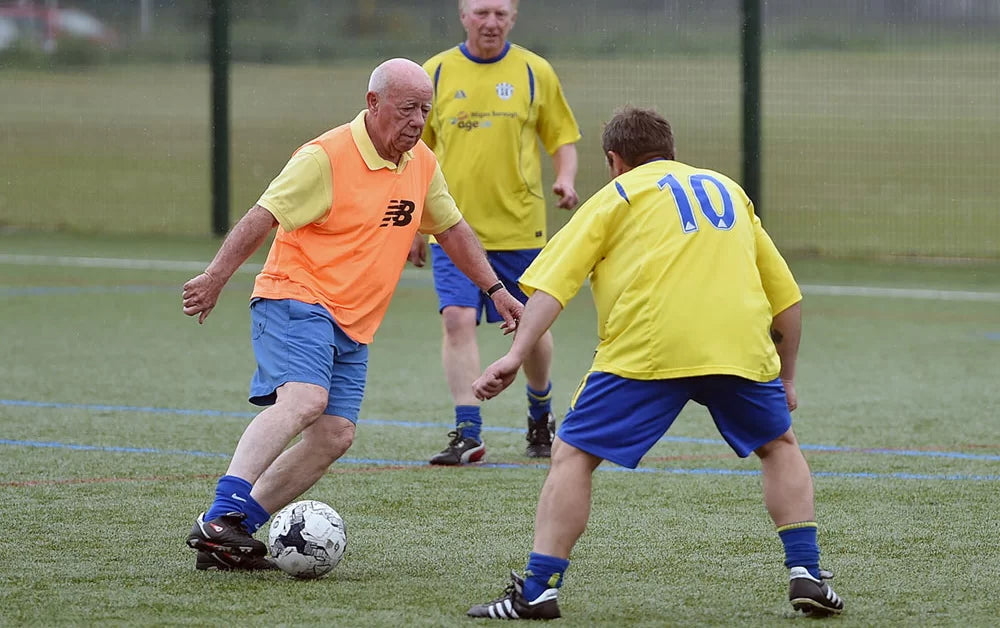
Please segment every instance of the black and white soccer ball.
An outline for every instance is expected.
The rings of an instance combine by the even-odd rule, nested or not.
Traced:
[[[345,525],[341,516],[327,504],[313,500],[305,500],[289,504],[275,515],[270,526],[268,537],[271,556],[278,567],[293,577],[305,579],[315,579],[325,575],[335,568],[344,555],[347,541]]]

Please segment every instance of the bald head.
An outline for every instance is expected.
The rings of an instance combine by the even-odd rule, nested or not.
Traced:
[[[431,88],[430,78],[421,66],[411,60],[403,58],[395,58],[386,61],[375,68],[369,80],[368,91],[384,97],[392,90],[396,88],[410,89]]]
[[[421,66],[408,59],[396,58],[383,62],[372,72],[366,97],[368,112],[366,119],[366,127],[376,149],[383,158],[398,164],[401,155],[415,146],[419,140],[431,108],[433,89],[430,78]]]

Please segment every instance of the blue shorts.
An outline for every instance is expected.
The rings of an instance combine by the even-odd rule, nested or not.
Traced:
[[[277,300],[256,298],[251,303],[252,344],[257,363],[257,369],[251,381],[249,402],[259,406],[273,405],[276,400],[278,387],[289,382],[315,384],[328,390],[328,403],[325,414],[343,417],[353,422],[357,421],[366,384],[368,347],[349,338],[323,306],[289,299]]]
[[[779,378],[765,383],[728,375],[716,375],[654,380],[633,380],[602,372],[590,372],[585,377],[558,431],[559,438],[578,449],[628,468],[635,468],[643,457],[666,432],[686,403],[691,399],[707,407],[721,435],[739,457],[745,457],[759,447],[784,434],[792,425],[783,386]]]
[[[491,298],[487,296],[455,266],[439,244],[431,244],[432,266],[434,283],[439,299],[439,312],[448,306],[457,306],[475,308],[477,325],[484,308],[486,312],[487,323],[495,323],[503,320],[496,310]],[[520,289],[517,281],[542,249],[524,249],[508,251],[487,251],[487,258],[494,270],[509,292],[523,304],[528,298]]]

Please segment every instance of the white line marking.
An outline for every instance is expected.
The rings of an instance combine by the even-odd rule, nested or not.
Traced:
[[[1000,302],[1000,293],[907,288],[895,288],[860,286],[816,285],[806,284],[799,286],[803,294],[827,296],[850,296],[896,298],[954,301]]]
[[[207,262],[165,260],[87,257],[5,254],[0,254],[0,264],[31,266],[43,266],[93,268],[105,268],[129,270],[197,271],[202,271],[208,266]],[[262,265],[254,264],[246,264],[237,271],[256,273],[260,271]]]
[[[151,270],[196,272],[204,270],[208,262],[169,260],[85,257],[16,254],[0,254],[0,264],[28,266],[45,266],[91,268],[107,268],[129,270]],[[845,296],[916,299],[946,301],[1000,302],[1000,293],[933,289],[803,284],[800,288],[803,294],[823,296]],[[430,272],[407,267],[404,271],[404,277],[411,279],[425,278],[428,282],[432,279]],[[257,274],[262,269],[260,264],[245,264],[236,272]]]

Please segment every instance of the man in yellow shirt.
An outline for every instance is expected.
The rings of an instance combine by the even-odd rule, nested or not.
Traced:
[[[740,458],[753,452],[761,459],[765,504],[785,548],[785,564],[789,569],[789,599],[794,608],[816,616],[842,613],[844,603],[824,581],[831,574],[820,570],[811,475],[791,427],[790,411],[797,406],[794,378],[800,332],[800,292],[787,266],[758,219],[744,191],[725,175],[675,162],[673,134],[667,121],[651,110],[627,108],[617,113],[606,126],[601,141],[614,180],[588,200],[521,277],[522,288],[531,294],[510,352],[489,366],[473,386],[480,399],[492,398],[510,384],[530,348],[589,277],[598,317],[598,346],[592,367],[583,380],[554,442],[551,467],[539,499],[533,548],[522,580],[517,574],[504,598],[470,608],[468,615],[507,619],[551,619],[561,616],[556,597],[573,548],[589,518],[592,472],[604,459],[632,469],[663,435],[690,399],[707,407],[721,434]]]
[[[198,516],[186,543],[198,551],[197,569],[246,570],[274,568],[266,557],[266,546],[252,536],[274,513],[310,488],[351,445],[366,383],[368,345],[383,318],[417,232],[433,234],[469,280],[489,295],[504,321],[503,330],[513,331],[523,306],[501,285],[472,229],[458,212],[433,153],[419,140],[431,105],[432,87],[425,71],[411,60],[393,59],[378,66],[372,73],[366,98],[367,106],[353,121],[331,130],[300,147],[258,201],[234,227],[205,271],[183,285],[183,312],[204,322],[229,278],[277,227],[277,232],[262,272],[257,276],[251,300],[252,343],[258,366],[250,385],[250,402],[267,407],[248,425],[237,446],[226,475],[219,479],[212,508]],[[299,434],[302,440],[284,449]]]
[[[423,140],[435,151],[457,204],[483,243],[493,268],[516,297],[524,299],[515,282],[546,242],[546,210],[541,175],[539,140],[554,162],[556,179],[552,188],[560,208],[572,209],[578,201],[574,186],[577,167],[576,143],[581,135],[553,68],[545,59],[506,40],[517,16],[517,0],[460,0],[460,19],[468,35],[464,43],[433,56],[423,66],[434,82],[434,100]],[[443,327],[442,362],[455,407],[455,429],[446,448],[430,460],[432,464],[453,465],[481,461],[485,455],[479,402],[471,392],[471,384],[480,370],[476,328],[485,309],[488,323],[500,320],[488,299],[456,269],[452,259],[436,244],[432,244],[432,267]],[[550,372],[553,349],[552,334],[543,334],[523,363],[528,401],[527,456],[549,457],[554,420],[551,410]],[[424,241],[418,238],[411,259],[418,265],[422,264]]]

